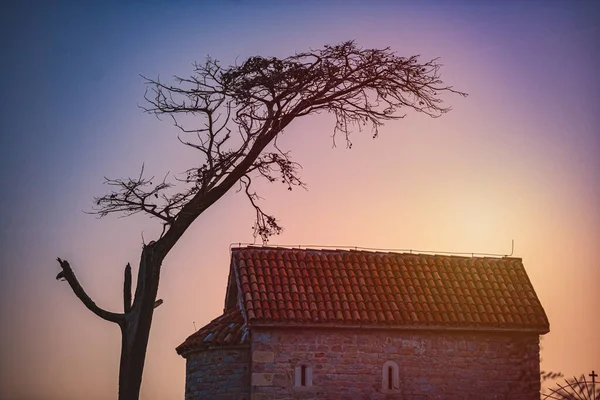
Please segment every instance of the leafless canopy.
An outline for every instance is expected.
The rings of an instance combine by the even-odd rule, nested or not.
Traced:
[[[194,219],[233,186],[238,183],[256,211],[254,233],[266,241],[269,236],[280,232],[281,228],[274,217],[263,212],[257,203],[258,195],[251,189],[252,179],[262,177],[271,182],[280,181],[290,189],[305,186],[299,175],[300,166],[291,160],[290,153],[277,147],[277,137],[295,118],[327,111],[335,116],[333,142],[340,134],[348,147],[352,146],[350,131],[370,128],[373,136],[377,136],[379,128],[385,121],[404,117],[404,109],[411,109],[435,118],[451,110],[443,105],[440,95],[449,92],[465,95],[444,84],[440,77],[440,65],[437,59],[421,62],[418,56],[400,57],[388,49],[363,49],[350,41],[334,46],[327,46],[281,59],[277,58],[251,57],[240,65],[224,67],[210,57],[202,64],[195,64],[192,76],[185,78],[175,76],[173,84],[166,84],[159,80],[144,78],[148,87],[145,97],[148,104],[143,110],[158,116],[169,115],[180,132],[178,137],[181,143],[198,151],[198,163],[170,182],[164,180],[156,182],[142,174],[134,178],[105,180],[114,191],[96,199],[94,212],[101,216],[113,213],[128,214],[143,212],[161,220],[164,225],[162,237],[172,235],[167,251]]]

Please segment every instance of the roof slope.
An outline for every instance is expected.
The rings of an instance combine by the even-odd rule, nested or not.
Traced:
[[[235,297],[242,310],[248,325],[277,324],[293,325],[297,324],[417,328],[502,329],[543,332],[549,332],[549,321],[525,271],[521,258],[490,258],[359,251],[351,250],[324,250],[263,247],[232,248],[232,277],[237,282],[229,285],[228,297]]]
[[[242,316],[238,308],[233,308],[211,322],[187,338],[181,345],[176,348],[177,353],[185,357],[188,354],[195,351],[217,347],[236,345],[241,345],[247,343],[247,330]]]

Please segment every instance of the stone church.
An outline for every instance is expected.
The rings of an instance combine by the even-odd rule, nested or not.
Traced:
[[[328,250],[264,247],[238,247],[231,250],[231,263],[223,314],[190,336],[176,350],[186,361],[186,399],[229,399],[233,400],[276,399],[482,399],[538,400],[540,395],[539,336],[549,332],[549,322],[520,259],[507,257],[470,257],[347,250]]]

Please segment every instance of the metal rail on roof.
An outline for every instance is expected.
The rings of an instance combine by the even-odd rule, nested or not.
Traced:
[[[245,243],[241,242],[231,243],[229,247],[231,251],[232,246],[244,246],[265,247],[299,249],[339,249],[361,251],[390,252],[398,252],[414,254],[438,254],[475,257],[481,256],[498,257],[511,257],[514,253],[514,238],[511,242],[511,253],[509,254],[486,253],[474,252],[455,252],[443,251],[425,250],[405,249],[383,248],[375,248],[355,246],[310,245],[301,245],[297,244],[293,245],[285,244],[267,244]]]

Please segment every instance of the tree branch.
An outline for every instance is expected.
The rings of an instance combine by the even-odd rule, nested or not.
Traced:
[[[75,294],[87,308],[99,317],[105,320],[119,324],[121,324],[124,319],[124,315],[122,314],[110,312],[103,309],[96,305],[94,301],[89,297],[78,281],[67,260],[57,259],[62,269],[62,276],[69,284]]]
[[[124,286],[123,290],[124,308],[125,315],[131,311],[132,299],[132,290],[131,286],[132,284],[132,280],[131,267],[129,263],[127,263],[124,273]]]
[[[269,236],[278,235],[284,230],[274,216],[265,213],[262,209],[256,202],[256,201],[261,199],[256,192],[251,192],[250,187],[252,183],[251,178],[247,175],[245,175],[239,180],[240,184],[240,189],[237,191],[244,189],[245,193],[256,213],[255,222],[253,226],[254,234],[254,238],[260,236],[264,243],[268,243]]]
[[[107,180],[107,184],[117,188],[114,192],[96,199],[96,214],[102,217],[110,213],[129,215],[141,212],[162,220],[163,232],[157,244],[160,253],[168,252],[195,219],[237,183],[246,184],[252,171],[271,182],[280,181],[291,190],[293,186],[305,187],[297,173],[301,165],[290,161],[288,153],[278,149],[275,140],[292,121],[300,117],[322,112],[332,113],[335,118],[332,137],[334,142],[337,134],[342,134],[348,147],[353,146],[349,136],[355,127],[360,131],[370,125],[374,139],[385,121],[403,118],[407,114],[398,111],[406,108],[436,118],[452,109],[443,105],[442,95],[446,93],[466,95],[443,83],[440,75],[441,65],[438,59],[421,62],[419,56],[401,57],[388,49],[362,49],[351,41],[282,58],[254,56],[239,65],[224,67],[210,57],[202,64],[195,63],[193,74],[188,78],[176,77],[173,85],[144,77],[148,86],[145,96],[148,106],[142,108],[158,117],[168,114],[179,131],[179,141],[198,152],[197,163],[176,178],[178,186],[165,182],[155,186],[141,174],[137,179]],[[257,229],[256,233],[264,239],[278,229]],[[255,198],[246,191],[252,205],[256,210]],[[267,216],[258,212],[257,216],[268,224]],[[192,127],[184,126],[182,121],[195,123]],[[236,129],[239,135],[232,139],[231,132]]]

